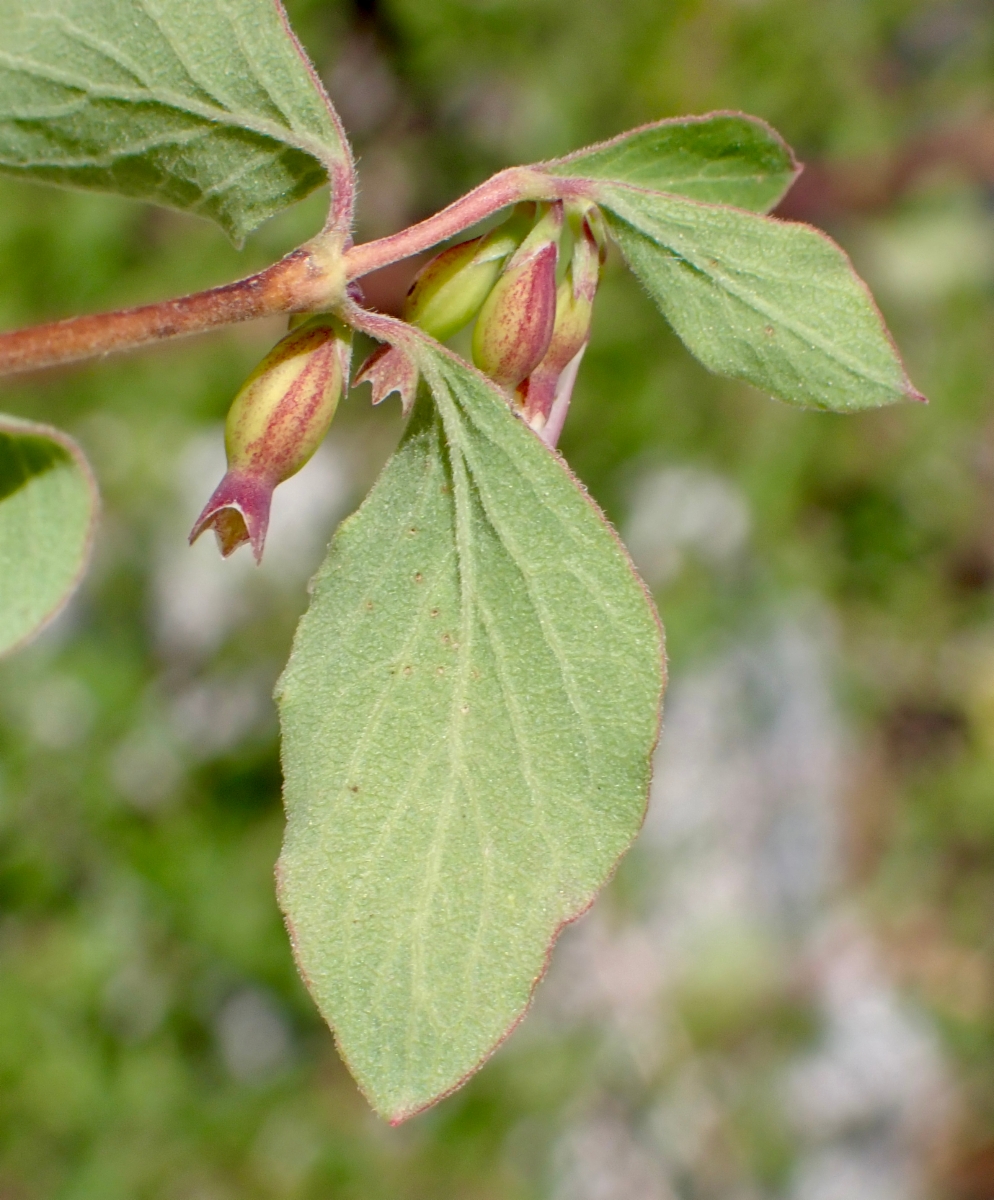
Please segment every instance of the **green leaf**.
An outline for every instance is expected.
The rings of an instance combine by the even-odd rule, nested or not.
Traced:
[[[543,446],[487,381],[459,360],[436,349],[421,361],[436,403],[422,391],[407,433],[371,495],[333,540],[279,688],[288,822],[280,869],[280,894],[300,969],[358,1082],[378,1112],[400,1121],[451,1091],[481,1064],[524,1013],[558,931],[588,906],[642,822],[663,682],[662,633],[649,598],[616,536],[560,458]]]
[[[676,118],[648,125],[549,163],[540,164],[538,169],[554,174],[619,182],[705,202],[733,205],[763,213],[774,207],[800,171],[790,148],[773,129],[760,119],[736,113],[715,113],[704,116]]]
[[[69,437],[58,430],[0,415],[0,654],[11,650],[40,629],[60,610],[78,584],[87,562],[97,507],[95,482],[81,451]]]
[[[276,0],[2,0],[0,7],[0,171],[47,182],[121,193],[213,218],[238,242],[261,222],[324,183],[330,163],[352,167],[338,119]]]
[[[686,346],[710,370],[751,383],[785,402],[829,411],[853,411],[921,397],[912,385],[871,296],[842,251],[827,236],[811,227],[613,184],[601,184],[592,197],[606,208],[609,225],[627,260]]]

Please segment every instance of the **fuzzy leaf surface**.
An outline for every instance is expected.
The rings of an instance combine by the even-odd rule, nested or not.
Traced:
[[[77,445],[60,431],[0,415],[0,653],[8,652],[40,629],[65,603],[77,585],[87,561],[97,506],[96,488],[90,471]]]
[[[811,227],[613,184],[598,186],[596,198],[604,206],[610,227],[629,264],[689,350],[711,371],[746,381],[789,404],[847,413],[920,397],[912,385],[871,296],[840,247]]]
[[[641,826],[664,679],[661,629],[649,599],[618,539],[562,461],[512,414],[503,396],[462,362],[436,349],[420,363],[435,398],[422,391],[403,442],[360,510],[340,527],[321,570],[279,689],[288,827],[280,866],[280,894],[301,971],[361,1087],[379,1113],[399,1121],[445,1095],[476,1069],[523,1014],[559,929],[587,907]]]
[[[40,181],[110,191],[213,218],[237,241],[263,221],[325,182],[327,163],[349,161],[336,116],[293,35],[278,0],[4,0],[0,7],[0,171]]]
[[[578,151],[562,159],[540,165],[540,169],[554,175],[601,179],[673,194],[708,203],[732,205],[763,213],[775,206],[800,171],[790,148],[774,130],[760,119],[734,113],[715,113],[704,116],[665,120],[628,132],[607,142]]]

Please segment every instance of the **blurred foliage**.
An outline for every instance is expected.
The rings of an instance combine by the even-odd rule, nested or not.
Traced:
[[[677,1195],[786,1195],[796,1157],[774,1080],[778,1065],[818,1036],[811,1000],[771,948],[747,938],[706,946],[658,1024],[683,1030],[661,1061],[623,1077],[598,1023],[531,1020],[463,1091],[405,1127],[389,1131],[367,1112],[297,978],[272,892],[281,826],[276,729],[268,697],[321,552],[308,544],[287,583],[243,570],[226,590],[212,569],[183,576],[185,523],[215,484],[200,455],[240,382],[279,332],[271,323],[3,385],[5,410],[67,427],[94,459],[106,506],[95,567],[66,619],[0,669],[0,1196],[2,1200],[273,1197],[512,1199],[567,1195],[556,1181],[563,1137],[594,1094],[606,1094],[637,1125],[682,1063],[692,1060],[725,1101],[706,1170],[680,1159],[681,1134],[659,1134]],[[979,1200],[994,1188],[994,940],[994,362],[994,218],[990,192],[953,163],[918,173],[875,210],[837,204],[825,221],[873,287],[917,384],[933,403],[852,417],[799,413],[702,372],[614,259],[609,264],[562,451],[611,517],[624,527],[640,477],[674,463],[716,473],[746,502],[751,530],[749,554],[724,567],[693,551],[658,584],[675,680],[794,607],[815,604],[835,628],[837,698],[850,734],[843,801],[844,899],[864,914],[903,993],[938,1029],[961,1102],[927,1186],[933,1194]],[[656,117],[731,107],[766,117],[809,162],[866,180],[914,140],[994,112],[994,15],[971,0],[345,0],[298,0],[287,7],[356,140],[361,182],[359,236],[378,236],[425,215],[505,164],[554,156]],[[177,294],[252,271],[312,234],[323,217],[320,195],[263,227],[240,256],[208,224],[114,199],[0,182],[0,324],[4,327]],[[369,409],[362,389],[344,406],[332,437],[357,504],[397,435],[398,413]],[[598,908],[610,926],[637,912],[649,883],[636,851]],[[407,280],[395,271],[370,282],[369,296],[389,307]],[[190,616],[178,635],[166,618],[179,586]]]

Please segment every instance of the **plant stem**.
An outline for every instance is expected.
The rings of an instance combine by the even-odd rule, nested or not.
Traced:
[[[511,168],[497,174],[435,215],[402,231],[373,242],[351,247],[345,255],[346,277],[351,280],[418,253],[444,241],[484,219],[500,209],[524,199],[556,199],[565,190],[571,190],[572,180],[552,178],[529,168]]]
[[[69,363],[167,339],[201,332],[220,326],[284,312],[308,311],[328,295],[331,281],[324,257],[303,246],[261,272],[238,281],[176,299],[108,313],[81,316],[0,334],[0,376]]]
[[[341,254],[339,237],[330,230],[259,273],[233,283],[172,300],[114,312],[76,317],[0,334],[0,376],[61,365],[274,314],[331,309],[343,300],[345,282],[420,252],[462,231],[502,208],[524,199],[555,199],[581,193],[581,181],[550,177],[529,168],[512,168],[498,174],[426,221],[379,240],[350,248]]]

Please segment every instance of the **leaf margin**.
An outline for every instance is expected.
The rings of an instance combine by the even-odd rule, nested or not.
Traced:
[[[775,147],[782,151],[790,169],[789,176],[778,195],[762,209],[744,209],[748,211],[768,212],[778,205],[804,170],[804,164],[798,160],[792,147],[773,125],[758,116],[733,109],[718,109],[702,114],[691,114],[664,118],[638,126],[562,156],[533,164],[532,169],[547,173],[555,178],[566,178],[593,183],[607,182],[628,183],[624,180],[614,180],[602,172],[592,175],[563,169],[602,152],[622,147],[626,141],[654,130],[701,126],[721,120],[738,120],[767,136],[771,147]],[[676,190],[644,187],[643,190],[693,199]]]
[[[88,570],[92,557],[101,510],[101,499],[96,477],[79,443],[63,430],[45,423],[40,423],[0,412],[0,436],[8,435],[15,436],[22,435],[44,438],[53,442],[67,453],[80,473],[85,485],[90,504],[85,538],[74,575],[68,587],[52,608],[28,631],[15,641],[0,649],[0,661],[18,652],[40,635],[65,609],[78,589]]]

